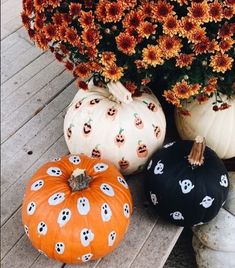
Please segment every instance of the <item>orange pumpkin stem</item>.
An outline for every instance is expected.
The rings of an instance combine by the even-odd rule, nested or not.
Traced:
[[[188,156],[188,160],[191,165],[196,166],[201,166],[204,162],[204,153],[206,145],[206,143],[205,138],[201,136],[198,136],[196,137],[189,155]]]
[[[86,170],[77,168],[77,169],[74,170],[71,176],[68,181],[70,188],[71,186],[72,192],[80,191],[85,189],[88,188],[89,184],[92,179],[92,177],[88,176],[86,172]]]

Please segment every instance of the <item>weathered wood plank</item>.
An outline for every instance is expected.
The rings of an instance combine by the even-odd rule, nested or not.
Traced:
[[[19,28],[20,28],[22,24],[21,20],[20,15],[22,8],[22,1],[16,0],[10,0],[12,1],[7,1],[1,4],[1,25],[1,39],[3,39]]]
[[[164,266],[164,264],[168,257],[183,229],[182,227],[178,227],[173,225],[166,222],[161,219],[159,219],[153,229],[140,252],[133,262],[130,267],[135,268],[143,268],[141,267],[149,268],[156,267],[160,268]]]
[[[33,153],[37,152],[36,155],[38,154],[37,147],[31,148],[28,143],[35,139],[38,139],[39,133],[43,131],[44,135],[46,130],[45,128],[50,124],[52,124],[51,120],[56,120],[56,116],[59,116],[61,110],[66,110],[66,107],[70,102],[77,89],[75,87],[73,83],[72,85],[67,88],[47,106],[39,113],[34,117],[25,125],[13,136],[2,146],[2,154],[6,163],[6,168],[11,168],[11,164],[7,164],[9,162],[17,155],[26,155],[25,146],[30,147],[30,150],[34,150]],[[18,179],[15,186],[14,185],[7,190],[5,194],[3,194],[1,203],[2,207],[1,213],[1,221],[5,222],[10,216],[20,205],[21,201],[21,197],[23,194],[23,188],[20,183],[24,184],[24,180],[31,176],[27,171],[23,176],[23,180],[22,182],[21,174],[17,173]],[[63,122],[60,122],[61,130],[60,128],[59,132],[62,136],[63,130]],[[64,152],[59,150],[61,148],[57,148],[58,152],[57,154],[55,150],[55,156],[58,156],[59,152]],[[62,149],[66,148],[65,142],[60,145]],[[33,164],[31,156],[29,160],[29,165]],[[15,195],[15,187],[17,190],[18,195]],[[39,161],[40,159],[40,155],[38,155]],[[16,176],[14,174],[14,179]]]
[[[64,71],[56,77],[44,87],[35,94],[32,98],[27,101],[17,110],[11,113],[6,119],[2,121],[2,130],[1,137],[3,142],[9,138],[12,135],[21,127],[40,111],[49,103],[67,86],[73,81],[72,75],[66,71]]]
[[[63,263],[57,262],[48,258],[42,254],[40,254],[36,260],[28,267],[32,268],[30,267],[35,268],[43,268],[41,267],[50,268],[61,268],[63,267]]]
[[[32,98],[34,100],[37,95],[36,93],[39,91],[58,76],[58,75],[62,73],[64,69],[62,65],[58,64],[55,60],[48,65],[21,87],[17,89],[10,95],[8,97],[1,101],[1,118],[2,122],[7,121],[7,117],[9,117],[13,112],[17,111],[17,113],[18,113],[17,109],[22,106],[25,102]],[[47,94],[44,95],[47,96]]]
[[[15,75],[4,83],[1,88],[1,98],[2,102],[10,95],[19,88],[23,86],[27,82],[37,75],[40,71],[50,64],[54,59],[53,55],[52,54],[48,52],[43,54],[34,61],[21,70]]]

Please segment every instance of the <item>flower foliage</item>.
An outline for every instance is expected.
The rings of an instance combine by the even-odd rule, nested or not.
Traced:
[[[141,85],[145,85],[159,78],[162,73],[168,85],[163,94],[168,102],[180,107],[186,102],[193,98],[197,98],[200,103],[213,95],[218,96],[221,92],[229,96],[235,94],[234,85],[235,73],[234,62],[235,0],[191,0],[106,0],[23,0],[22,22],[27,29],[30,37],[44,50],[49,49],[54,53],[56,58],[63,63],[68,70],[72,71],[75,77],[84,78],[94,76],[105,83],[120,80],[132,93],[136,92]]]

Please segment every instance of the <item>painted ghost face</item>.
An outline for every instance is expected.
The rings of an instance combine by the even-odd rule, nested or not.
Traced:
[[[209,196],[205,196],[200,204],[201,205],[205,208],[209,208],[212,204],[214,200],[214,198],[212,198]]]
[[[63,242],[57,242],[55,245],[55,249],[58,254],[63,254],[65,249],[65,246]]]
[[[112,212],[110,206],[106,203],[104,203],[101,207],[101,217],[104,222],[106,222],[110,220],[112,215]]]
[[[113,188],[108,184],[104,183],[103,182],[100,186],[101,191],[105,194],[111,197],[115,195],[113,194],[115,194]]]
[[[123,207],[123,212],[125,217],[128,218],[130,217],[130,209],[128,204],[126,202]]]
[[[77,208],[80,215],[87,215],[89,213],[90,209],[90,205],[89,201],[86,197],[82,197],[78,199],[77,202]]]
[[[229,185],[227,175],[223,175],[221,176],[220,185],[224,187],[228,187],[228,183]]]
[[[169,215],[172,216],[173,219],[176,220],[184,220],[184,218],[181,212],[177,211],[174,212]]]
[[[72,213],[70,209],[66,208],[62,210],[61,209],[61,213],[60,211],[57,221],[57,223],[61,226],[59,227],[63,227],[70,219],[72,215]]]
[[[87,262],[88,261],[92,258],[93,254],[91,253],[86,253],[88,254],[84,254],[81,259],[82,259],[83,262]]]
[[[46,223],[42,221],[38,224],[37,229],[37,231],[39,235],[46,235],[48,229]]]
[[[79,157],[80,156],[72,155],[69,157],[69,161],[73,164],[78,165],[81,161]]]
[[[155,194],[151,192],[150,193],[151,200],[154,205],[158,204],[158,202],[156,194]]]
[[[154,169],[154,174],[163,174],[164,164],[160,162],[162,161],[160,159],[157,163],[157,164]]]
[[[36,209],[36,203],[34,202],[30,202],[27,207],[27,214],[29,215],[33,215]]]
[[[44,183],[44,180],[39,180],[35,181],[31,186],[31,190],[33,191],[37,191],[39,190],[43,187]]]
[[[63,192],[59,192],[54,194],[50,197],[49,197],[48,201],[49,205],[57,205],[61,203],[65,200],[65,194]]]
[[[194,187],[194,186],[190,180],[187,179],[182,181],[180,179],[179,184],[181,188],[182,192],[182,193],[186,194],[190,192]]]
[[[94,235],[90,229],[84,228],[81,231],[80,236],[80,240],[83,246],[85,247],[89,246],[90,242],[94,239]]]
[[[98,163],[93,167],[95,172],[102,172],[108,169],[108,165],[104,163]]]
[[[109,233],[108,238],[108,246],[113,246],[114,243],[116,238],[116,233],[117,232],[113,231]]]
[[[51,176],[57,176],[57,177],[62,175],[62,170],[61,172],[60,168],[56,167],[52,167],[47,170],[47,174]]]
[[[127,189],[128,189],[128,185],[126,181],[121,177],[117,176],[119,177],[117,177],[119,182]]]

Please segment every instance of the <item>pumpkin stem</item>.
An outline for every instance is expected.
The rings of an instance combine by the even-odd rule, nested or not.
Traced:
[[[201,166],[204,162],[204,153],[206,145],[205,138],[201,136],[198,136],[196,137],[189,155],[188,156],[188,160],[191,165],[196,166]]]
[[[92,179],[92,177],[88,176],[86,172],[86,170],[77,168],[77,169],[74,170],[71,176],[68,181],[70,186],[72,190],[72,192],[80,191],[87,188],[88,187],[90,182]]]

